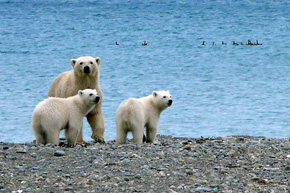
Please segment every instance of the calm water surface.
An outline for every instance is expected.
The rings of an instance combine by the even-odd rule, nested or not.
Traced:
[[[160,119],[159,134],[190,137],[210,136],[247,135],[285,138],[289,137],[290,121],[290,35],[290,19],[289,15],[290,5],[287,1],[252,1],[212,1],[208,0],[196,1],[187,0],[181,1],[166,0],[124,1],[119,0],[81,1],[50,0],[45,2],[33,0],[28,1],[14,0],[0,0],[0,65],[1,69],[0,80],[0,121],[1,125],[0,141],[9,142],[31,142],[34,138],[30,125],[32,111],[39,102],[46,98],[48,90],[53,80],[58,74],[71,69],[70,59],[88,55],[102,58],[101,69],[101,84],[104,96],[103,110],[105,117],[105,140],[115,140],[115,112],[121,102],[130,97],[142,97],[150,94],[155,90],[170,90],[174,101],[173,106],[164,111]],[[263,46],[232,46],[231,41],[246,43],[249,38],[253,42],[259,41]],[[87,123],[84,123],[84,139],[90,140],[91,131]],[[141,46],[143,41],[147,41],[148,46]],[[202,41],[206,41],[206,46],[201,46]],[[223,40],[228,45],[220,45]],[[121,45],[116,47],[115,40]],[[217,46],[211,46],[213,41]]]

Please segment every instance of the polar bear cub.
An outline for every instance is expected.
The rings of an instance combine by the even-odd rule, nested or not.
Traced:
[[[96,90],[90,89],[86,89],[84,90],[79,90],[77,95],[68,98],[64,98],[50,97],[39,103],[35,108],[32,115],[32,121],[31,126],[35,136],[37,144],[45,144],[50,143],[59,145],[59,135],[61,130],[65,128],[65,135],[67,140],[68,146],[74,146],[77,138],[83,126],[83,120],[85,116],[89,113],[100,100]]]
[[[168,107],[172,105],[173,101],[169,91],[154,91],[151,95],[138,99],[134,98],[130,98],[121,103],[117,110],[116,117],[116,130],[117,138],[116,140],[117,144],[122,144],[126,143],[127,132],[132,132],[134,142],[139,144],[143,144],[144,128],[146,126],[146,142],[151,143],[149,142],[154,142],[155,138],[157,134],[159,120],[161,112]]]

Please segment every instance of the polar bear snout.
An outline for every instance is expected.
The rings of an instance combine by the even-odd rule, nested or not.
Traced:
[[[90,66],[86,66],[83,68],[83,72],[88,74],[92,71],[91,70]]]
[[[96,104],[100,101],[100,97],[98,96],[96,96],[94,100],[94,101]]]
[[[173,100],[171,98],[168,102],[168,106],[171,106],[173,102]]]

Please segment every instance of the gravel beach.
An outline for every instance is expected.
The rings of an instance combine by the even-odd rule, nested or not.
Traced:
[[[104,144],[89,142],[85,145],[78,145],[73,148],[62,147],[49,144],[44,146],[29,143],[21,144],[0,142],[0,173],[0,192],[153,192],[249,192],[290,192],[290,139],[280,139],[260,137],[239,136],[208,138],[180,138],[158,135],[156,143],[139,145],[129,142],[124,145],[117,146],[114,141],[109,141]]]

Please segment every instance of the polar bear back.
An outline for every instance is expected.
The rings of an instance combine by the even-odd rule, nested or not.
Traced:
[[[56,128],[64,128],[67,126],[69,118],[71,115],[67,112],[71,112],[70,107],[72,102],[74,101],[71,99],[76,97],[71,97],[67,100],[66,100],[59,98],[49,97],[51,98],[46,99],[37,105],[34,111],[33,112],[33,118],[35,120],[31,122],[40,123],[43,127],[43,129],[50,127],[52,126],[50,125],[57,123],[57,126],[55,125]]]
[[[122,127],[126,128],[130,131],[137,125],[144,125],[146,122],[146,113],[144,109],[144,104],[138,99],[134,98],[130,98],[125,101],[121,103],[117,111],[116,118],[118,117],[119,118],[115,121],[122,125]]]
[[[159,120],[160,114],[154,105],[153,99],[153,95],[149,95],[149,96],[141,98],[130,98],[121,103],[117,111],[116,116],[116,121],[118,125],[122,123],[122,127],[127,128],[130,132],[133,128],[140,127],[140,125],[143,129],[146,125],[151,124],[149,125],[154,125],[158,124]]]
[[[72,96],[76,94],[78,90],[82,90],[78,88],[72,89],[70,88],[74,88],[73,81],[72,82],[73,75],[72,77],[73,71],[67,71],[62,73],[57,77],[56,77],[52,84],[50,89],[48,93],[48,97],[55,97],[66,98],[70,96]]]

